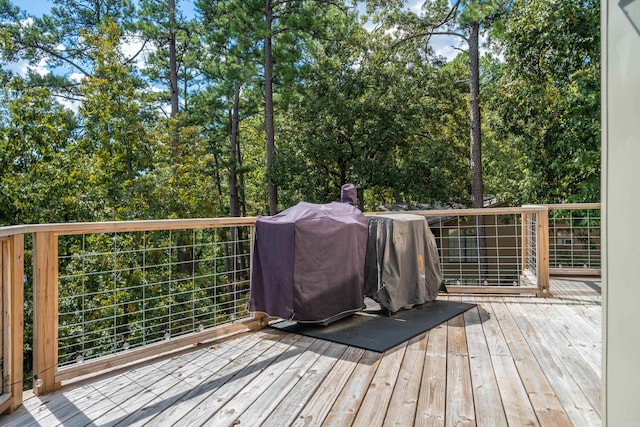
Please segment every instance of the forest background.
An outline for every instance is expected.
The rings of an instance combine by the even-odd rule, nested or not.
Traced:
[[[348,181],[358,186],[361,209],[376,210],[382,205],[472,206],[470,146],[470,30],[475,22],[480,33],[479,92],[483,193],[508,204],[599,201],[600,147],[600,60],[599,1],[433,0],[409,5],[400,0],[379,0],[355,5],[341,0],[197,0],[183,11],[180,0],[55,0],[48,11],[39,15],[22,10],[7,0],[0,0],[0,34],[3,68],[0,74],[0,225],[56,222],[263,215],[282,210],[302,200],[321,203],[340,199],[340,186]],[[433,42],[443,40],[457,50],[447,58],[436,53]]]
[[[270,215],[302,201],[323,203],[340,199],[340,186],[349,182],[357,185],[360,208],[369,211],[395,205],[410,208],[481,206],[486,198],[510,204],[600,201],[600,2],[593,0],[431,0],[407,3],[403,0],[370,0],[356,4],[341,0],[136,0],[56,0],[29,4],[26,11],[7,0],[0,2],[0,225],[92,221]],[[198,251],[194,234],[166,233],[121,236],[93,235],[59,244],[60,268],[69,278],[60,285],[59,347],[66,349],[59,359],[70,363],[163,339],[167,333],[188,333],[194,324],[209,327],[233,318],[248,292],[248,277],[243,273],[229,277],[228,271],[248,271],[246,258],[238,269],[222,263],[199,263],[197,275],[183,260],[227,258],[232,243],[242,239],[233,229],[198,238],[231,242]],[[31,378],[32,285],[25,278],[25,378]],[[165,267],[141,269],[132,256],[81,261],[71,256],[82,250],[89,254],[136,253],[147,246],[164,250],[143,250],[147,264]],[[91,274],[87,271],[131,271],[116,281],[113,274]],[[32,241],[26,240],[25,265],[30,265]],[[165,320],[148,326],[146,317]],[[80,288],[92,298],[75,297]],[[140,295],[151,291],[152,300]]]

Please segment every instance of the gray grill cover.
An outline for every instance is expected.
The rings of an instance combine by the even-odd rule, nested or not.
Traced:
[[[365,272],[365,294],[378,302],[390,312],[395,312],[406,306],[415,305],[435,300],[442,279],[436,242],[425,218],[417,215],[401,214],[371,216],[368,221],[369,235],[367,249]]]
[[[364,267],[367,237],[367,220],[358,209],[348,204],[335,202],[321,205],[302,202],[272,217],[259,217],[256,221],[249,310],[253,312],[264,312],[271,316],[302,322],[326,323],[363,308]]]

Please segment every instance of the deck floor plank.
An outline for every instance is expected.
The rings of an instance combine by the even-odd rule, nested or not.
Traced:
[[[424,353],[426,348],[428,332],[418,336],[409,341],[392,396],[388,406],[387,413],[382,426],[409,426],[414,425],[415,416],[425,360]]]
[[[473,401],[482,404],[475,404],[476,421],[479,426],[507,426],[507,421],[494,371],[493,364],[482,326],[482,321],[486,320],[486,316],[481,316],[480,309],[476,307],[464,313],[464,318],[473,390]],[[465,302],[476,302],[474,298],[464,299]]]
[[[601,331],[588,324],[577,312],[572,306],[548,306],[543,308],[543,311],[550,316],[552,311],[558,314],[562,319],[561,325],[565,335],[573,347],[577,348],[587,363],[593,368],[595,372],[599,372],[602,364],[602,356],[600,351],[601,345]]]
[[[365,350],[353,347],[349,347],[336,362],[334,366],[321,383],[314,394],[303,407],[292,425],[300,427],[301,426],[321,425],[334,404],[358,364],[365,354]]]
[[[264,421],[287,396],[295,386],[307,373],[313,366],[321,355],[329,346],[329,342],[315,339],[312,343],[284,372],[277,377],[261,395],[254,399],[251,404],[237,419],[237,423],[243,425],[261,425]],[[283,419],[281,425],[286,425]],[[256,381],[261,380],[258,377]]]
[[[278,427],[291,425],[295,422],[303,408],[308,404],[320,385],[347,350],[347,346],[341,344],[331,343],[324,352],[320,354],[312,369],[306,372],[304,376],[297,383],[264,421],[261,425],[263,427]]]
[[[530,425],[555,426],[601,426],[600,412],[602,311],[599,278],[566,278],[551,280],[552,298],[513,295],[459,296],[440,295],[440,299],[475,302],[478,306],[383,354],[268,329],[242,334],[156,360],[66,384],[60,391],[44,396],[27,396],[23,406],[10,415],[0,415],[0,425],[11,426],[105,425],[150,426],[185,425],[341,426],[362,425],[367,427],[408,425],[423,426],[475,425],[480,426]]]
[[[160,391],[154,399],[150,400],[140,408],[130,410],[128,416],[123,416],[115,425],[140,426],[145,424],[158,414],[167,410],[184,398],[193,390],[201,386],[248,351],[257,344],[254,340],[244,340],[233,346],[212,346],[199,352],[198,356],[192,363],[193,369],[189,372],[180,372],[177,377],[178,381],[174,384]],[[219,353],[220,348],[225,351]]]
[[[571,422],[564,410],[561,403],[535,357],[510,314],[504,302],[492,302],[491,307],[500,326],[510,350],[522,383],[528,395],[540,425],[552,427],[571,426]]]
[[[476,424],[474,403],[469,360],[468,355],[463,315],[458,315],[447,322],[448,335],[447,336],[447,353],[445,419],[445,426],[475,426]]]
[[[379,364],[382,358],[381,354],[370,351],[365,352],[336,399],[331,409],[324,420],[322,426],[342,426],[351,425],[357,414],[363,399],[376,372]]]
[[[428,426],[439,427],[445,425],[445,414],[447,366],[447,336],[448,328],[446,323],[429,330],[427,337],[427,347],[425,353],[425,358],[420,390],[416,411],[415,426]]]
[[[113,393],[119,392],[130,384],[130,380],[124,375],[113,376],[109,375],[97,378],[90,382],[82,383],[56,393],[39,396],[34,396],[27,400],[23,406],[13,414],[15,425],[24,426],[51,425],[57,425],[82,412],[87,410],[93,405],[97,404],[106,399]],[[147,365],[134,367],[127,373],[135,375],[137,371],[143,375],[155,372],[154,366]],[[156,365],[169,364],[171,360],[160,360]]]
[[[206,423],[210,425],[231,425],[244,410],[252,403],[252,399],[257,397],[270,385],[271,381],[291,365],[309,346],[314,341],[309,338],[288,334],[278,341],[257,359],[257,363],[254,362],[248,365],[240,372],[211,395],[212,399],[206,399],[181,418],[175,425],[189,426],[200,425]]]
[[[564,409],[574,426],[600,426],[601,422],[597,412],[592,408],[590,402],[579,388],[571,374],[571,366],[563,362],[552,349],[552,345],[546,340],[544,332],[537,330],[535,325],[531,320],[527,309],[530,308],[530,304],[521,304],[515,299],[510,299],[508,307],[511,314],[535,357],[557,396],[562,404]]]
[[[564,327],[569,327],[569,325],[563,325],[564,319],[559,316],[554,316],[550,319],[545,309],[546,302],[542,300],[537,304],[531,305],[527,313],[532,322],[539,331],[545,331],[544,337],[547,341],[553,354],[567,366],[567,370],[591,404],[592,408],[599,412],[600,404],[600,389],[601,385],[599,372],[599,368],[594,366],[587,361],[579,348],[572,342],[570,337],[566,333]]]
[[[505,410],[505,414],[509,425],[535,426],[539,424],[532,405],[515,363],[514,358],[490,302],[484,302],[478,301],[478,306],[483,318],[482,327],[487,339],[488,347]]]
[[[381,360],[360,406],[356,417],[352,426],[364,427],[368,427],[372,425],[382,425],[395,387],[406,351],[407,347],[407,341],[385,352],[384,356]]]

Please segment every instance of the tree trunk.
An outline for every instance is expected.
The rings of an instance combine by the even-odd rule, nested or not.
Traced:
[[[265,0],[265,12],[266,34],[264,38],[264,75],[265,83],[264,91],[265,103],[264,108],[266,143],[266,172],[268,189],[269,207],[270,216],[276,214],[278,201],[277,188],[274,181],[273,172],[273,166],[275,150],[274,119],[273,92],[273,68],[272,45],[272,35],[273,13],[271,0]]]
[[[176,9],[175,0],[169,0],[168,4],[169,24],[169,79],[170,87],[171,109],[172,128],[171,132],[172,150],[174,160],[178,153],[179,137],[179,130],[177,122],[177,118],[179,111],[179,100],[178,85],[177,64],[176,41],[176,18],[175,20]]]
[[[240,206],[237,181],[237,152],[236,150],[239,131],[239,110],[241,83],[237,82],[234,90],[233,105],[230,117],[230,159],[229,182],[229,186],[230,208],[229,213],[231,217],[236,217],[240,216]]]
[[[480,109],[479,96],[479,22],[475,21],[470,24],[469,45],[469,71],[470,93],[470,137],[471,141],[470,146],[470,165],[472,178],[471,183],[472,206],[475,208],[483,208],[483,187],[482,170],[481,147]]]
[[[244,171],[240,141],[238,138],[236,148],[238,163],[238,169],[239,167],[238,175],[239,189],[238,193],[240,202],[241,212],[241,216],[247,216],[246,207],[245,185],[244,182]]]
[[[470,23],[469,40],[469,67],[470,101],[470,153],[471,187],[472,204],[473,208],[484,208],[481,145],[481,131],[479,89],[479,31],[480,25],[478,21]],[[486,241],[486,235],[483,216],[478,214],[475,218],[475,227],[478,251],[478,279],[480,285],[488,283],[488,271]]]

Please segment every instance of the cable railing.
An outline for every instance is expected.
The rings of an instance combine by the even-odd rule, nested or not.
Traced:
[[[435,238],[438,249],[440,267],[445,287],[449,292],[480,293],[547,294],[548,280],[539,270],[536,259],[539,255],[536,251],[538,235],[541,231],[538,226],[538,217],[546,217],[547,211],[544,206],[527,206],[519,208],[495,208],[413,211],[410,214],[425,216]],[[384,212],[385,216],[395,212]]]
[[[252,235],[255,218],[204,219],[55,224],[0,227],[2,309],[4,313],[0,330],[2,389],[0,412],[17,408],[21,404],[23,385],[33,378],[34,391],[39,395],[58,389],[63,382],[163,354],[242,331],[263,327],[268,320],[247,312],[250,282]],[[559,205],[411,212],[425,217],[436,239],[442,275],[448,292],[528,294],[549,297],[549,267],[555,268],[552,257],[565,256],[553,252],[554,236],[564,236],[564,223],[573,225],[570,234],[575,241],[588,240],[589,269],[600,265],[593,258],[599,257],[599,206],[577,205],[568,216],[556,215]],[[24,327],[33,331],[32,372],[23,373]],[[24,303],[24,290],[33,293],[33,306]],[[573,248],[573,260],[585,262],[578,248]],[[25,253],[31,261],[25,274]],[[589,217],[580,216],[585,209],[589,210]]]
[[[562,204],[560,205],[549,205],[549,261],[552,274],[583,275],[599,275],[601,270],[601,231],[600,204]]]
[[[246,310],[249,288],[250,236],[249,226],[225,228],[127,232],[65,236],[59,237],[58,276],[59,297],[58,368],[165,341],[175,337],[199,332],[249,316]]]

